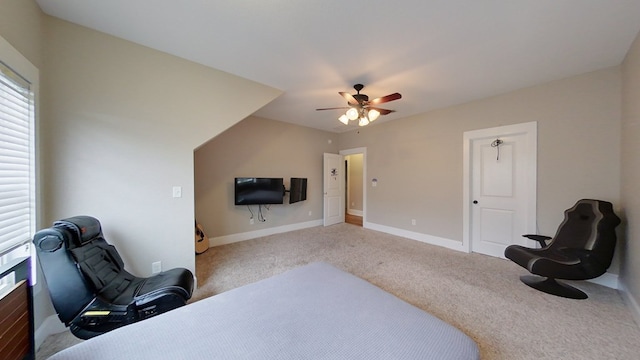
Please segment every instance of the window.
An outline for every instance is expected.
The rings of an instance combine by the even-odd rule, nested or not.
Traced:
[[[17,258],[32,255],[31,240],[36,228],[35,173],[36,168],[35,161],[35,104],[37,89],[37,69],[32,65],[4,40],[0,36],[0,267]],[[32,280],[35,280],[35,271],[32,271]]]

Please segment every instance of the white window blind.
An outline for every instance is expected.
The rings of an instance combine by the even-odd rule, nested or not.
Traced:
[[[30,83],[4,63],[0,61],[0,255],[23,244],[30,242],[35,220],[35,173],[34,128],[35,118],[34,93]]]

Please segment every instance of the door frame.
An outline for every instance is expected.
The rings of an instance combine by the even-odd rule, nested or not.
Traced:
[[[339,154],[343,156],[358,154],[363,154],[362,169],[362,187],[363,195],[362,193],[363,205],[362,213],[363,223],[363,227],[365,227],[367,216],[366,218],[367,206],[367,147],[360,147],[356,148],[341,150],[340,149]],[[346,200],[346,191],[345,193],[345,202]]]
[[[526,209],[526,225],[528,233],[536,233],[537,215],[537,121],[489,128],[464,132],[463,137],[463,242],[462,247],[467,253],[471,252],[471,247],[470,236],[472,216],[471,217],[472,188],[472,173],[471,169],[472,165],[472,142],[479,139],[503,137],[508,135],[519,134],[525,134],[527,138],[527,153],[531,156],[531,160],[525,170],[527,178],[535,180],[529,182],[526,191],[529,200]],[[536,242],[532,240],[525,240],[528,246],[535,247]]]

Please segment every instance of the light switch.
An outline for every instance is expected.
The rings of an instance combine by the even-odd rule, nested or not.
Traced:
[[[174,186],[173,189],[173,196],[174,198],[178,198],[182,197],[182,187],[180,186]]]

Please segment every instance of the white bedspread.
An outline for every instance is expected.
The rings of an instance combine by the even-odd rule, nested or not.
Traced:
[[[359,278],[325,263],[313,263],[194,303],[132,325],[126,326],[71,347],[53,356],[51,360],[72,359],[116,360],[121,359],[335,359],[454,359],[458,360],[479,359],[478,347],[470,338],[454,327]]]

